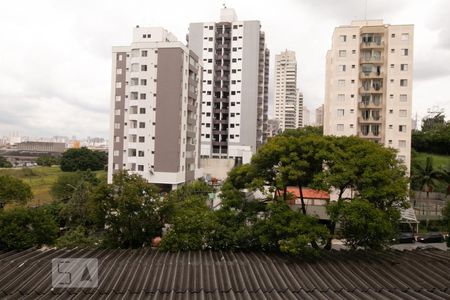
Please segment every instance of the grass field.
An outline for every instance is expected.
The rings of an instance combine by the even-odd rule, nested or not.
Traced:
[[[57,180],[58,176],[64,173],[60,170],[59,166],[54,166],[52,167],[46,167],[24,168],[4,169],[0,169],[0,175],[10,175],[20,179],[30,185],[34,196],[33,200],[28,203],[29,206],[35,205],[39,205],[51,202],[52,198],[50,194],[50,190],[53,183]],[[106,175],[106,171],[98,171],[94,173],[96,173],[98,177]]]
[[[417,153],[417,155],[414,160],[420,164],[425,166],[427,156],[431,156],[433,161],[433,166],[436,168],[443,167],[441,168],[446,168],[450,167],[450,156],[439,155],[426,153]]]

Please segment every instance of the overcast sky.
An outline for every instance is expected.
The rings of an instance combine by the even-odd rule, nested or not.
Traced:
[[[348,24],[354,19],[364,19],[364,0],[279,0],[275,1],[235,0],[224,1],[212,0],[129,0],[125,1],[105,0],[29,0],[25,1],[8,1],[1,4],[0,17],[0,136],[7,135],[14,131],[29,136],[75,135],[79,137],[92,136],[108,137],[111,76],[111,46],[116,45],[128,45],[131,41],[132,28],[136,25],[162,26],[172,32],[184,43],[189,22],[217,21],[223,2],[235,9],[240,20],[260,20],[271,52],[271,71],[275,54],[285,49],[296,50],[299,75],[299,87],[304,93],[305,103],[313,115],[314,109],[323,103],[324,87],[325,55],[331,44],[331,35],[336,26]],[[450,116],[450,16],[450,0],[367,0],[367,19],[383,19],[387,24],[415,24],[415,51],[413,113],[418,113],[419,118],[426,115],[427,108],[438,105]],[[273,73],[271,72],[269,90],[273,91]]]

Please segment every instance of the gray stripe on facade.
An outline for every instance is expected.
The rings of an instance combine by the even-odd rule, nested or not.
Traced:
[[[157,73],[156,107],[155,122],[155,136],[157,140],[155,142],[155,157],[157,157],[154,167],[156,172],[179,172],[180,162],[181,125],[182,107],[183,62],[183,50],[179,48],[158,48]]]

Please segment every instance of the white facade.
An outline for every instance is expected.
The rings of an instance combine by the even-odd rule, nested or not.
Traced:
[[[203,63],[203,88],[201,126],[201,157],[206,158],[234,158],[238,162],[246,163],[259,146],[266,141],[265,131],[267,127],[268,95],[268,65],[269,53],[265,46],[265,35],[260,29],[260,21],[238,21],[234,9],[224,8],[221,12],[220,22],[191,23],[189,29],[189,47],[199,56]]]
[[[293,51],[286,50],[275,56],[275,117],[279,122],[280,129],[283,131],[286,129],[295,129],[303,126],[303,94],[297,90],[297,64],[294,50]]]
[[[411,139],[412,82],[413,70],[413,41],[414,29],[413,25],[384,25],[382,20],[355,21],[349,26],[340,26],[335,29],[332,41],[332,49],[327,52],[324,116],[324,134],[341,136],[348,135],[355,135],[375,141],[398,150],[398,158],[403,161],[409,170],[410,164]]]
[[[199,142],[200,138],[199,123],[201,92],[201,66],[186,46],[176,40],[172,34],[161,28],[136,27],[133,32],[133,41],[130,46],[120,47],[113,47],[110,134],[108,182],[112,182],[112,176],[115,171],[124,169],[140,175],[152,183],[175,186],[202,176],[199,167]]]

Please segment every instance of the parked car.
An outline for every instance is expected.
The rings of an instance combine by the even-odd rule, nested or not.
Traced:
[[[394,240],[395,243],[415,243],[416,240],[413,233],[411,232],[400,232]]]
[[[422,236],[419,236],[417,239],[418,242],[427,243],[437,243],[444,242],[444,237],[441,233],[437,232],[429,232]]]

